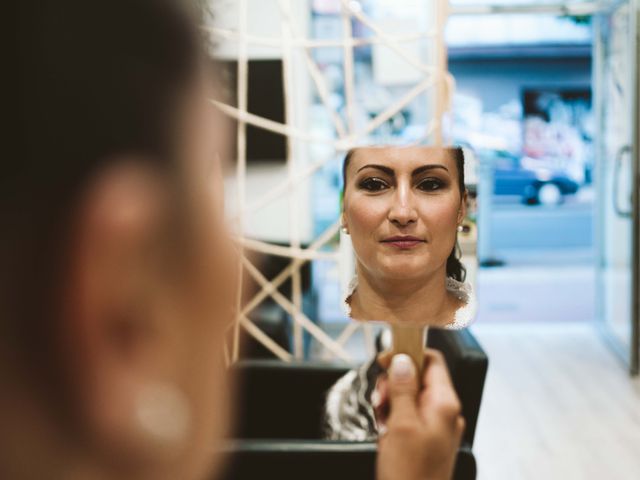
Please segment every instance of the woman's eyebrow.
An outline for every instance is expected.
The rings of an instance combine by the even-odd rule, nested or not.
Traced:
[[[371,168],[380,170],[385,173],[391,176],[395,175],[394,174],[394,170],[391,168],[383,165],[371,164],[367,164],[358,169],[356,172],[357,173],[366,168]]]
[[[412,176],[415,176],[427,171],[435,169],[442,169],[448,172],[449,172],[448,168],[445,166],[441,164],[427,164],[429,165],[424,165],[413,170],[412,172]]]

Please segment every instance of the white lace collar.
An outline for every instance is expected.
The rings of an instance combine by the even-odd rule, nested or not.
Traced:
[[[471,284],[466,282],[460,282],[447,276],[446,283],[447,290],[455,295],[458,299],[463,301],[464,305],[457,310],[453,321],[443,328],[455,330],[465,328],[474,321],[477,308],[477,301]],[[343,302],[343,308],[347,316],[351,318],[351,311],[350,300],[358,285],[358,278],[355,274],[349,284],[347,292]]]

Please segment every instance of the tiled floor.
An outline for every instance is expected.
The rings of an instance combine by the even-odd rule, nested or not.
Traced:
[[[576,265],[563,267],[543,266],[519,266],[480,269],[477,278],[478,313],[477,324],[499,322],[511,323],[548,322],[563,322],[590,321],[595,318],[595,269],[591,266]]]
[[[513,324],[497,323],[477,324],[472,330],[488,354],[490,362],[474,447],[479,467],[479,480],[634,480],[640,478],[640,378],[630,379],[620,361],[611,353],[589,322],[530,323],[518,322]]]

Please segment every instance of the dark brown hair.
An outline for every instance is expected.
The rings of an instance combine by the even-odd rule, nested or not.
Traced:
[[[458,244],[456,240],[453,250],[447,259],[446,266],[447,276],[461,282],[465,280],[466,272],[465,268],[459,259],[460,253]],[[466,189],[465,185],[464,170],[464,153],[462,147],[444,147],[444,149],[452,155],[455,160],[458,174],[458,186],[462,197]],[[342,173],[343,186],[342,195],[344,197],[344,191],[346,187],[347,171],[350,161],[358,148],[353,148],[348,151],[343,162]]]
[[[166,171],[168,179],[176,171],[175,150],[178,139],[176,120],[190,89],[195,82],[204,54],[204,41],[197,22],[201,10],[197,4],[179,0],[44,0],[22,2],[4,18],[3,25],[12,25],[16,30],[15,55],[18,65],[10,74],[14,84],[15,102],[3,109],[3,115],[11,120],[12,129],[8,147],[3,148],[4,161],[0,185],[0,360],[6,365],[28,369],[25,378],[31,377],[51,393],[57,388],[55,378],[57,352],[51,351],[56,328],[55,293],[59,283],[68,242],[69,227],[81,194],[95,174],[122,155],[131,154],[146,159],[153,169]]]

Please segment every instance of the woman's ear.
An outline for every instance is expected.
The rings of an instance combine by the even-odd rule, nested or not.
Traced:
[[[145,445],[144,434],[134,428],[141,392],[160,381],[171,382],[170,376],[158,366],[169,365],[176,360],[167,331],[171,331],[171,295],[163,275],[165,250],[163,240],[168,218],[166,214],[167,197],[166,184],[161,176],[138,159],[124,159],[95,177],[82,197],[74,223],[68,255],[69,265],[63,277],[65,288],[62,298],[63,346],[67,354],[69,377],[77,394],[78,412],[94,440],[111,448],[128,449],[132,455]],[[181,398],[177,392],[172,398]]]
[[[458,225],[460,225],[466,216],[467,211],[468,197],[468,192],[466,188],[465,189],[461,199],[460,208],[458,212],[458,216],[457,221]]]
[[[345,213],[343,211],[340,216],[340,222],[341,230],[346,234],[350,233],[349,232],[348,226]]]

